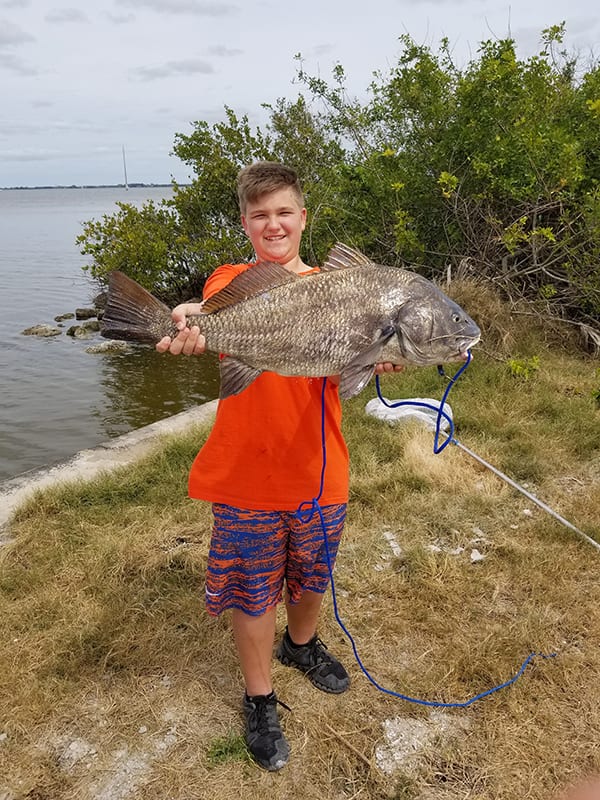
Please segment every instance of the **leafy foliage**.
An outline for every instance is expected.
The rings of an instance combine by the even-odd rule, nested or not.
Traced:
[[[401,55],[388,74],[375,73],[365,102],[349,97],[343,66],[336,65],[330,81],[307,74],[298,54],[298,81],[305,94],[265,106],[271,117],[264,129],[252,130],[247,119],[226,108],[224,120],[212,126],[197,120],[190,135],[176,134],[174,151],[196,175],[189,186],[174,185],[174,199],[158,208],[150,204],[139,211],[123,205],[116,216],[87,224],[78,242],[93,259],[92,274],[101,279],[116,265],[162,291],[196,292],[197,279],[220,263],[252,257],[240,224],[234,183],[240,167],[259,159],[277,159],[297,168],[304,185],[310,219],[302,256],[311,263],[320,262],[336,239],[348,242],[384,264],[410,263],[430,277],[458,269],[482,275],[499,285],[510,298],[526,298],[542,311],[556,313],[595,327],[600,311],[600,67],[595,62],[585,71],[561,48],[565,28],[560,24],[542,31],[539,54],[519,60],[513,39],[483,41],[476,56],[463,69],[454,65],[448,42],[443,39],[437,53],[403,35]]]
[[[92,256],[92,264],[82,267],[103,284],[111,270],[119,270],[125,272],[144,286],[166,300],[175,300],[185,291],[200,292],[203,281],[202,268],[194,248],[181,223],[178,215],[169,203],[156,204],[149,200],[141,209],[127,203],[117,202],[119,211],[112,215],[104,215],[101,220],[90,220],[84,224],[83,232],[76,240],[80,246],[82,254]]]

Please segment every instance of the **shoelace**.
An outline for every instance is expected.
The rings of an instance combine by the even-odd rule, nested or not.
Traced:
[[[328,663],[330,659],[327,650],[327,646],[320,638],[316,638],[311,647],[311,660],[314,659],[315,661],[315,666],[316,666],[322,663]]]
[[[276,697],[269,697],[265,696],[256,698],[251,701],[255,707],[255,712],[257,720],[256,729],[260,734],[269,733],[269,725],[268,714],[269,708],[273,702],[281,706],[291,713],[292,709],[288,705],[281,701]]]

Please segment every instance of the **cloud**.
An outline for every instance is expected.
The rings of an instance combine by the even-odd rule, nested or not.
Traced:
[[[0,47],[14,45],[32,41],[35,40],[33,36],[18,26],[5,19],[0,19]]]
[[[223,45],[216,45],[208,48],[207,52],[212,55],[222,57],[230,57],[240,55],[244,52],[240,49],[229,48]]]
[[[170,61],[161,66],[149,67],[141,67],[133,70],[133,74],[142,80],[149,81],[177,75],[214,74],[214,69],[211,64],[206,61],[199,59],[186,59],[178,61]]]
[[[57,159],[65,154],[56,150],[38,149],[30,148],[32,149],[12,150],[0,150],[0,161],[13,162],[24,162],[47,161]]]
[[[316,57],[328,55],[334,51],[334,44],[320,44],[316,45],[309,51],[312,56]]]
[[[118,25],[127,24],[135,20],[135,16],[133,13],[123,14],[114,14],[110,12],[106,12],[105,15],[113,24]]]
[[[38,123],[24,123],[20,121],[8,120],[0,120],[0,135],[7,136],[5,135],[28,136],[34,134],[39,134],[44,131],[45,127]]]
[[[171,14],[189,14],[203,16],[220,17],[229,15],[238,11],[238,7],[230,4],[219,2],[202,2],[202,0],[117,0],[117,4],[127,7],[138,9],[146,8],[160,13]]]
[[[39,74],[39,70],[27,64],[20,59],[13,55],[0,53],[0,71],[6,71],[23,76],[31,76]]]
[[[38,116],[38,121],[34,122],[23,122],[19,120],[0,120],[0,135],[28,136],[41,134],[41,135],[58,133],[59,134],[74,132],[79,132],[97,134],[103,134],[107,133],[109,129],[103,124],[99,124],[84,120],[77,120],[57,119],[53,120],[43,119]]]
[[[77,23],[89,21],[86,15],[80,10],[72,7],[68,8],[56,9],[49,12],[45,17],[45,21],[53,23],[68,23],[73,22]]]
[[[2,0],[0,3],[0,8],[24,8],[30,6],[30,0]]]

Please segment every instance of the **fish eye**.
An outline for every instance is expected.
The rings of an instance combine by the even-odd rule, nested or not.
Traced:
[[[452,316],[452,321],[457,324],[461,322],[461,316],[457,313],[455,312]]]

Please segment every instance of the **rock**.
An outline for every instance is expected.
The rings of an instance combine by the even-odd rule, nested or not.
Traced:
[[[121,353],[126,351],[129,347],[128,343],[124,341],[110,340],[86,347],[86,352],[91,354],[112,353]]]
[[[88,338],[92,333],[100,330],[100,324],[96,319],[83,322],[81,325],[74,325],[69,327],[66,332],[69,336],[77,338]]]
[[[46,324],[39,324],[26,329],[21,332],[24,335],[32,335],[42,337],[50,337],[60,335],[62,331],[58,327]]]
[[[73,325],[67,329],[66,334],[75,338],[90,338],[93,332],[79,325]]]
[[[68,312],[70,313],[67,313],[61,314],[53,318],[57,322],[61,322],[65,320],[72,319],[75,317],[74,313]]]
[[[78,320],[85,320],[97,317],[97,312],[95,308],[78,308],[75,312],[75,318]]]
[[[100,322],[96,319],[91,319],[84,322],[80,327],[87,331],[91,331],[95,332],[100,330]]]

